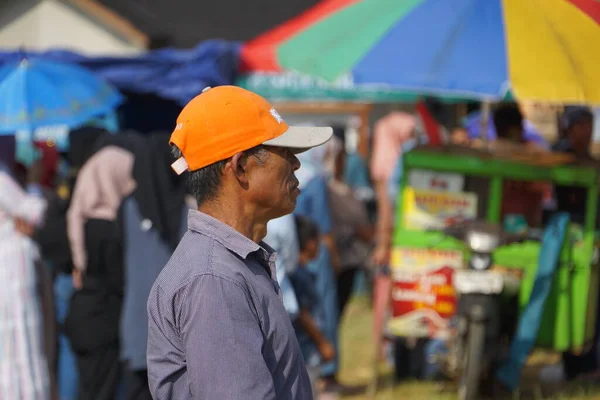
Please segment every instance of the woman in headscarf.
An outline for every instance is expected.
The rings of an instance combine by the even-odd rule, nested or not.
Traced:
[[[317,224],[322,238],[322,242],[317,259],[308,264],[308,268],[316,277],[316,291],[320,299],[321,310],[324,320],[323,331],[326,337],[336,347],[336,355],[338,351],[338,322],[339,318],[336,276],[340,269],[339,258],[333,234],[333,225],[327,184],[332,168],[332,158],[327,158],[329,151],[329,146],[321,146],[297,155],[303,165],[296,173],[301,191],[296,204],[295,214],[308,218]],[[325,384],[324,392],[331,391],[336,391],[340,388],[335,377],[338,371],[338,359],[325,364],[322,369],[322,374]],[[329,167],[325,163],[329,163]]]
[[[67,214],[67,230],[74,268],[73,273],[74,285],[78,289],[72,297],[68,315],[64,325],[66,334],[76,355],[79,377],[79,400],[111,400],[115,398],[120,376],[119,359],[119,324],[123,295],[123,267],[122,232],[117,220],[123,199],[130,195],[136,187],[132,174],[134,159],[133,153],[120,147],[110,145],[102,148],[87,160],[79,172]]]

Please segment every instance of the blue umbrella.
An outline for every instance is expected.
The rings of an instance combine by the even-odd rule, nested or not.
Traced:
[[[17,131],[33,132],[36,128],[50,126],[63,125],[72,128],[82,125],[91,119],[114,110],[123,100],[122,95],[107,83],[82,67],[37,59],[25,59],[18,63],[7,65],[0,69],[0,134],[13,134]]]

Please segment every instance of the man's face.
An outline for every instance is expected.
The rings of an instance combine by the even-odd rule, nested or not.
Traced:
[[[291,213],[295,207],[297,198],[300,192],[298,188],[298,180],[293,173],[300,168],[300,162],[293,152],[289,149],[285,148],[264,146],[268,154],[260,160],[254,160],[252,167],[248,172],[248,193],[250,200],[266,210],[269,218],[272,219]]]

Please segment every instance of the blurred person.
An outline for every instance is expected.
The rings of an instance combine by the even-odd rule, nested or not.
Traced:
[[[503,186],[503,198],[501,209],[502,218],[513,215],[521,215],[526,219],[528,226],[535,227],[541,225],[544,202],[544,198],[551,198],[551,186],[543,182],[533,182],[505,180]],[[507,104],[498,108],[494,113],[494,124],[497,135],[497,141],[500,145],[504,142],[509,146],[514,146],[515,151],[519,151],[523,145],[528,152],[535,153],[544,150],[537,142],[527,140],[524,135],[524,117],[516,104]]]
[[[56,321],[58,325],[57,364],[57,377],[58,392],[61,400],[68,400],[77,398],[78,381],[76,361],[68,339],[65,335],[62,327],[68,312],[69,303],[74,291],[72,276],[73,266],[67,233],[66,217],[78,171],[93,154],[98,139],[108,133],[104,130],[97,128],[81,128],[69,132],[69,148],[64,161],[68,167],[63,173],[56,189],[48,198],[48,205],[43,225],[36,231],[34,239],[39,246],[44,261],[50,265],[54,276],[54,292],[56,316]]]
[[[76,355],[79,379],[79,400],[111,400],[115,398],[120,377],[119,356],[119,323],[123,298],[123,233],[117,222],[123,200],[132,193],[136,185],[132,175],[134,157],[131,152],[116,146],[106,146],[91,156],[80,170],[67,214],[67,230],[73,263],[73,280],[76,291],[72,296],[64,327],[65,332]]]
[[[588,107],[578,106],[567,106],[559,120],[559,127],[560,137],[558,141],[553,147],[553,151],[573,154],[578,162],[595,162],[590,153],[590,147],[593,131],[594,115]],[[563,358],[560,373],[554,375],[570,380],[591,373],[596,380],[600,374],[600,364],[598,348],[598,341],[600,318],[596,317],[596,338],[591,348],[580,354],[568,352],[563,353]],[[585,214],[587,199],[587,190],[584,188],[568,186],[555,186],[556,211],[569,213],[571,217],[571,222],[583,225],[585,221]]]
[[[450,135],[450,143],[456,145],[463,146],[467,146],[467,147],[471,145],[471,141],[469,137],[468,132],[463,128],[458,127],[460,128],[455,128]]]
[[[294,272],[298,266],[299,254],[299,248],[296,223],[293,214],[289,214],[282,217],[269,221],[267,225],[267,234],[263,240],[277,253],[276,266],[276,272],[277,280],[281,289],[281,293],[284,306],[292,322],[296,320],[299,310],[298,300],[295,294],[289,278],[290,274]]]
[[[377,346],[377,357],[387,358],[390,348],[384,333],[384,328],[390,304],[392,284],[389,265],[395,219],[395,209],[400,197],[400,186],[404,172],[403,156],[419,145],[427,144],[430,138],[444,142],[449,136],[445,127],[439,122],[447,120],[446,110],[440,102],[434,99],[426,99],[422,107],[417,107],[419,116],[401,112],[394,112],[375,123],[373,151],[370,168],[376,191],[377,207],[378,213],[374,231],[375,247],[372,256],[372,263],[377,267],[373,290],[373,333]],[[402,365],[396,365],[396,376],[403,379],[406,371],[418,371],[422,369],[422,340],[415,346],[404,338],[394,338],[394,347],[396,354],[408,355],[409,359],[401,359]]]
[[[317,223],[321,237],[321,244],[318,256],[315,260],[308,263],[307,268],[315,274],[316,278],[315,283],[317,292],[320,297],[320,304],[324,320],[322,329],[328,339],[336,349],[336,358],[322,366],[322,376],[325,383],[325,391],[339,391],[343,389],[336,378],[339,366],[339,362],[337,358],[338,338],[339,308],[337,290],[337,276],[341,271],[338,251],[333,233],[332,209],[329,200],[328,182],[333,168],[333,158],[329,156],[329,146],[322,146],[310,150],[298,156],[302,166],[296,174],[299,181],[300,194],[296,206],[295,215],[306,217]]]
[[[507,139],[505,132],[498,135],[497,128],[498,123],[501,125],[512,125],[514,136],[518,138],[522,137],[525,142],[538,145],[541,149],[549,149],[547,141],[537,129],[535,125],[525,118],[522,113],[518,104],[514,103],[501,103],[489,116],[486,129],[486,140],[493,142],[501,136]],[[483,138],[481,134],[481,118],[482,114],[481,111],[474,111],[462,119],[461,129],[467,133],[469,139],[473,145],[480,145]],[[522,133],[517,132],[522,129]]]
[[[46,204],[39,192],[34,194],[25,192],[13,178],[6,171],[0,171],[0,278],[5,285],[0,295],[0,399],[24,399],[41,400],[53,398],[50,368],[48,361],[49,348],[44,341],[45,333],[50,321],[45,321],[43,311],[44,302],[40,295],[42,272],[38,248],[30,238],[36,226],[42,222]],[[41,166],[38,162],[29,171],[29,182],[38,184]]]
[[[170,167],[171,159],[169,140],[170,133],[156,132],[144,136],[136,135],[132,175],[135,182],[135,188],[132,194],[125,199],[117,222],[123,233],[122,249],[123,253],[125,282],[123,304],[120,322],[120,348],[121,360],[124,365],[124,382],[125,400],[138,400],[151,399],[148,383],[148,375],[146,357],[148,330],[148,322],[146,305],[153,284],[185,232],[188,209],[195,208],[193,202],[186,203],[186,190],[184,177],[174,174]]]
[[[295,221],[300,250],[297,269],[289,277],[300,306],[298,318],[294,323],[295,330],[310,377],[314,398],[317,399],[319,394],[319,383],[321,372],[321,364],[332,360],[335,356],[335,347],[328,341],[321,328],[323,323],[319,297],[316,291],[315,280],[316,276],[308,270],[307,264],[312,261],[318,256],[320,243],[319,232],[316,224],[304,217],[296,216]]]
[[[334,161],[332,178],[329,183],[329,203],[335,205],[332,209],[332,215],[336,245],[340,252],[340,271],[337,278],[339,320],[342,319],[344,310],[351,296],[357,272],[365,267],[370,251],[370,243],[374,236],[374,229],[369,220],[365,203],[358,199],[355,191],[344,181],[346,160],[345,139],[343,132],[334,130],[334,136],[328,144],[330,155]]]
[[[559,128],[560,135],[559,139],[552,149],[553,151],[573,154],[578,162],[586,162],[595,161],[590,152],[590,146],[592,138],[594,118],[593,114],[588,107],[576,106],[567,106],[559,120],[560,125]],[[571,221],[580,224],[584,224],[585,211],[585,207],[587,196],[587,189],[569,186],[555,186],[556,207],[558,211],[567,212],[571,215]]]
[[[535,150],[544,148],[544,146],[535,140],[527,137],[525,133],[525,120],[523,115],[520,110],[518,105],[514,103],[508,103],[500,106],[493,112],[493,124],[496,134],[496,140],[508,142],[514,144],[523,144],[529,149]]]
[[[331,124],[334,131],[334,136],[341,140],[343,148],[343,165],[339,171],[340,175],[339,179],[343,181],[352,188],[358,198],[366,203],[374,201],[374,194],[369,175],[367,165],[362,156],[354,150],[348,150],[346,144],[346,126]]]
[[[281,291],[276,281],[275,253],[263,240],[266,235],[268,222],[292,212],[298,196],[298,181],[294,175],[300,164],[295,154],[326,142],[331,136],[331,128],[289,127],[265,98],[232,85],[206,89],[186,105],[179,116],[171,140],[177,159],[172,167],[179,173],[189,171],[190,188],[198,203],[198,211],[189,211],[188,230],[154,284],[148,300],[149,329],[147,358],[150,389],[154,399],[312,399],[310,382],[294,330],[281,299]]]
[[[394,208],[399,192],[399,182],[394,179],[394,172],[401,163],[402,145],[417,134],[418,126],[417,118],[409,113],[401,112],[392,112],[381,119],[374,125],[373,140],[373,148],[370,165],[370,172],[374,185],[377,204],[377,215],[375,235],[375,247],[372,257],[372,262],[377,268],[374,278],[373,287],[373,337],[377,347],[379,357],[383,358],[385,353],[383,335],[385,321],[390,299],[392,281],[389,274],[389,262],[391,247],[391,241],[394,225]]]

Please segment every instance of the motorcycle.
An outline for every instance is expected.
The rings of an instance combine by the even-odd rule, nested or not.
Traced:
[[[520,286],[520,277],[494,268],[493,253],[498,247],[523,240],[523,236],[506,234],[498,225],[480,221],[472,221],[446,228],[445,233],[464,242],[471,256],[465,269],[456,271],[453,284],[458,297],[457,313],[454,320],[455,334],[450,341],[446,368],[458,381],[458,399],[463,400],[471,400],[478,399],[482,388],[492,388],[495,368],[502,362],[502,357],[508,353],[508,346],[516,328],[518,315],[518,297]]]

